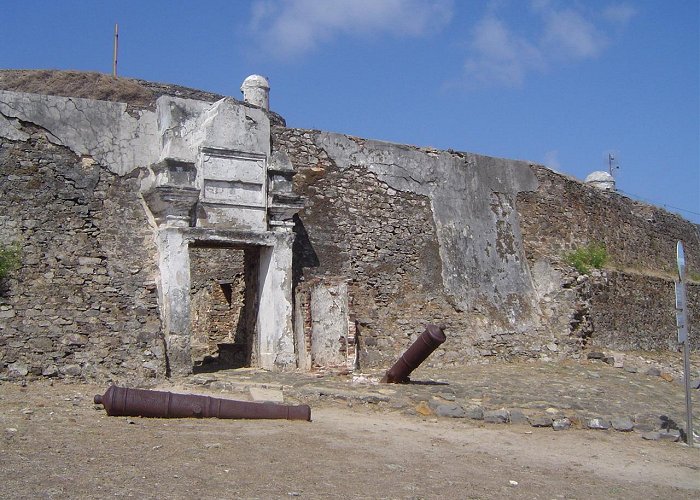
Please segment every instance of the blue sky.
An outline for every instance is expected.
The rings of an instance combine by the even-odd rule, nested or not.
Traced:
[[[258,1],[66,0],[3,0],[0,21],[0,68],[53,68],[111,72],[113,27],[120,23],[119,75],[191,86],[240,98],[239,84],[252,72],[267,76],[271,83],[271,108],[285,117],[290,126],[322,129],[376,139],[535,161],[583,180],[590,171],[607,169],[607,154],[612,151],[620,167],[615,173],[619,190],[678,213],[700,224],[700,13],[698,0],[262,0]]]

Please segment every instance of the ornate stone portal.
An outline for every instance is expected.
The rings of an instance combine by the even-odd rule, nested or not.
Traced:
[[[157,101],[159,134],[161,143],[160,161],[150,167],[151,174],[143,185],[143,197],[156,228],[160,278],[158,285],[169,370],[174,376],[192,372],[190,300],[190,245],[235,248],[257,251],[256,278],[256,318],[251,360],[255,366],[273,370],[296,367],[292,315],[292,246],[294,238],[292,218],[303,205],[301,198],[292,193],[291,182],[294,171],[288,158],[278,154],[270,158],[270,121],[263,111],[226,98],[213,104],[164,96]]]

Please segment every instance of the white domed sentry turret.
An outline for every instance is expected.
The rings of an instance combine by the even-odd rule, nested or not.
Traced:
[[[244,81],[241,88],[243,95],[244,102],[257,106],[265,110],[269,110],[269,82],[265,77],[258,75],[249,75]]]
[[[610,173],[603,171],[595,171],[588,175],[585,180],[585,183],[602,190],[609,191],[616,191],[616,185],[614,177]]]

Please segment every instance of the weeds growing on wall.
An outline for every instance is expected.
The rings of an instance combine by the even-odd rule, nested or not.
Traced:
[[[18,268],[20,264],[20,248],[18,244],[8,245],[0,245],[0,279],[6,278],[10,273]]]
[[[604,244],[594,242],[582,247],[581,247],[565,255],[566,262],[573,266],[580,273],[585,274],[589,273],[592,268],[599,269],[604,266],[608,259],[608,253]]]

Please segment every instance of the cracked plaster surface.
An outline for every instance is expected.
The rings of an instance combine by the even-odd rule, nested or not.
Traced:
[[[24,141],[28,140],[30,136],[21,130],[21,126],[17,119],[9,119],[0,113],[0,137],[4,137],[11,140],[18,141]]]
[[[187,162],[195,162],[201,147],[209,147],[270,155],[270,130],[269,119],[261,110],[244,106],[230,98],[225,98],[213,103],[185,99],[169,96],[161,96],[157,101],[159,133],[162,138],[162,148],[160,159],[171,158]]]
[[[52,142],[67,147],[80,156],[91,156],[98,162],[117,175],[124,175],[139,167],[144,167],[156,162],[160,151],[156,113],[149,111],[139,111],[136,118],[127,113],[127,105],[123,103],[5,91],[0,91],[0,135],[12,140],[27,140],[24,136],[12,131],[7,124],[16,131],[16,127],[12,126],[12,119],[33,123],[43,128],[52,135]]]
[[[339,134],[320,132],[315,137],[316,145],[323,148],[341,170],[356,166],[365,167],[393,189],[415,193],[429,198],[436,226],[442,267],[443,286],[458,307],[465,310],[479,309],[481,304],[486,304],[502,312],[508,328],[518,330],[526,328],[538,311],[536,294],[524,254],[517,213],[514,207],[517,192],[537,190],[538,182],[527,162],[494,158],[468,153],[452,153],[383,142],[352,138]]]

